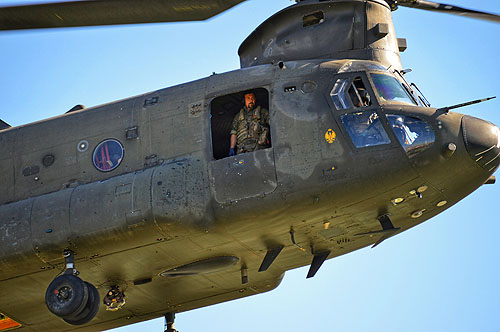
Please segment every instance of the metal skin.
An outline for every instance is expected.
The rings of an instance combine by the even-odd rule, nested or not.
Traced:
[[[440,112],[433,108],[384,103],[375,92],[370,74],[383,72],[400,80],[393,70],[400,68],[398,55],[396,65],[387,71],[386,56],[364,59],[371,52],[354,50],[351,59],[331,59],[299,60],[290,55],[282,62],[273,57],[268,62],[100,106],[76,111],[52,119],[0,131],[0,184],[0,295],[0,312],[24,325],[20,330],[33,331],[104,330],[161,316],[167,312],[180,312],[269,291],[278,286],[285,271],[311,264],[314,254],[329,252],[329,259],[373,244],[425,221],[462,199],[482,185],[498,167],[500,159],[499,129],[492,124],[454,112]],[[96,286],[101,296],[113,285],[119,285],[127,295],[127,304],[117,312],[100,310],[95,319],[83,326],[72,326],[50,314],[44,304],[45,289],[64,266],[62,254],[66,248],[75,252],[75,263],[84,280]],[[230,137],[215,139],[214,119],[221,115],[217,98],[258,88],[259,103],[269,108],[272,148],[214,160],[215,145],[227,145]],[[356,149],[341,121],[342,114],[360,112],[355,109],[337,110],[329,94],[338,78],[362,76],[373,103],[362,110],[377,113],[390,140],[388,144]],[[426,149],[409,157],[391,129],[385,113],[416,117],[428,123],[435,133],[435,142]],[[100,142],[110,138],[120,141],[125,149],[121,165],[109,172],[101,172],[93,166],[93,152]],[[379,1],[370,1],[364,5],[376,7],[381,16],[368,16],[368,21],[379,17],[392,27],[389,7]],[[196,266],[198,274],[163,277],[161,272]],[[396,231],[383,234],[380,220],[388,215]],[[278,254],[262,272],[258,272],[268,249]],[[477,154],[487,150],[491,160],[487,166]],[[386,44],[394,46],[395,36],[391,27]],[[392,48],[376,54],[399,54]],[[327,141],[325,134],[335,132],[335,140]],[[453,154],[446,150],[451,142],[457,147]],[[478,132],[490,132],[484,139]],[[404,199],[398,204],[393,203],[396,198]],[[306,2],[291,7],[293,11]]]

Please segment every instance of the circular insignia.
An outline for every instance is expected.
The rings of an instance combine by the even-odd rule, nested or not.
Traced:
[[[325,134],[325,140],[330,144],[334,142],[336,138],[336,134],[332,129],[328,129],[326,133]]]
[[[106,172],[111,171],[117,168],[120,164],[123,159],[124,155],[124,149],[122,145],[118,140],[114,139],[106,139],[97,146],[94,151],[93,156],[93,161],[94,165],[99,171]]]

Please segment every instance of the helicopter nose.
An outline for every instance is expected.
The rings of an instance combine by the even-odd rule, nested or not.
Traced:
[[[462,125],[463,135],[467,151],[472,159],[476,161],[477,164],[488,171],[493,171],[500,165],[500,129],[491,123],[481,119],[465,115],[462,119]]]

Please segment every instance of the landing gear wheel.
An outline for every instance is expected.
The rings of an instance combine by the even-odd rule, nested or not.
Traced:
[[[45,297],[45,301],[48,309],[54,314],[62,318],[71,316],[75,316],[81,313],[87,304],[89,296],[89,291],[87,286],[79,277],[72,275],[66,274],[58,277],[53,280],[47,289]]]
[[[89,322],[94,318],[97,313],[99,309],[100,303],[100,299],[99,294],[96,288],[91,284],[87,282],[84,282],[88,289],[89,293],[88,300],[86,305],[82,311],[78,314],[63,318],[63,320],[69,324],[74,325],[81,325],[85,324]]]

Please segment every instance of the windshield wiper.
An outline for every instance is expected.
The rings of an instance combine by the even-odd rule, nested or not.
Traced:
[[[411,83],[410,86],[416,89],[419,93],[418,95],[417,95],[421,102],[428,107],[432,106],[431,105],[430,103],[415,83]]]

